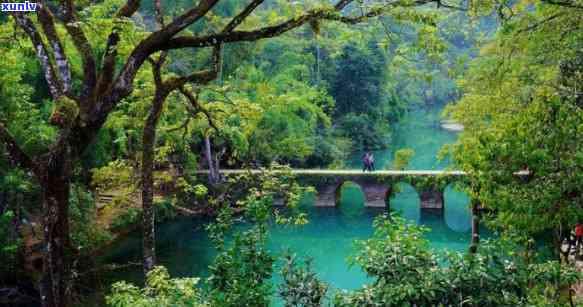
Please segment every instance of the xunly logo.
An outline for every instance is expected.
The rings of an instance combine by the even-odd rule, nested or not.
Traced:
[[[6,12],[31,12],[36,11],[37,7],[37,3],[32,3],[28,1],[27,1],[23,3],[1,3],[1,11]]]

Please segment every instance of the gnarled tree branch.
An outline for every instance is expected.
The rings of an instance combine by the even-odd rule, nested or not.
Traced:
[[[213,53],[211,67],[210,69],[195,72],[187,76],[170,78],[166,81],[167,87],[173,90],[183,87],[187,83],[193,83],[198,85],[202,85],[207,84],[213,80],[217,78],[220,70],[221,54],[222,45],[218,45],[213,48]]]
[[[43,41],[41,36],[33,22],[26,16],[21,13],[14,13],[13,16],[18,26],[24,30],[24,31],[29,37],[36,51],[36,56],[39,61],[52,97],[57,98],[63,95],[63,86],[57,76],[54,68],[51,62],[46,46]]]
[[[392,3],[385,6],[375,8],[368,12],[360,16],[343,16],[335,9],[328,8],[311,10],[303,15],[293,18],[279,24],[248,31],[233,31],[225,33],[212,34],[204,36],[181,36],[173,38],[163,45],[156,51],[163,50],[186,48],[191,47],[195,48],[200,47],[209,47],[218,44],[247,41],[254,41],[262,39],[274,37],[299,27],[313,20],[324,20],[337,21],[350,24],[360,23],[372,18],[382,15],[388,7],[395,7],[398,3]],[[405,6],[418,6],[437,1],[435,0],[418,0],[409,3]]]
[[[121,18],[125,17],[127,18],[132,16],[139,8],[141,4],[141,0],[128,0],[125,4],[125,5],[120,8],[116,14],[116,18]]]
[[[93,53],[93,49],[85,34],[81,28],[77,17],[75,13],[75,8],[72,0],[62,0],[61,8],[63,16],[64,25],[82,59],[83,67],[83,83],[80,101],[85,101],[91,94],[91,90],[95,87],[97,80],[96,62]],[[82,106],[82,110],[86,108],[86,106]]]
[[[182,96],[186,97],[192,108],[189,108],[188,110],[191,116],[194,117],[198,115],[199,113],[203,113],[205,116],[209,125],[218,133],[220,131],[215,124],[209,111],[204,108],[200,105],[197,97],[190,91],[183,86],[178,89],[184,95]]]
[[[37,172],[37,166],[31,158],[23,151],[14,138],[2,122],[0,122],[0,143],[4,144],[7,152],[9,156],[9,160],[15,165],[33,172]]]
[[[53,52],[54,59],[56,63],[56,67],[61,81],[64,93],[70,94],[72,85],[70,65],[61,40],[56,31],[54,18],[52,13],[44,1],[38,3],[37,15],[41,26],[47,38]]]

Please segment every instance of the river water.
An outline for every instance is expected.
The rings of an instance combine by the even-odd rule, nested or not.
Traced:
[[[278,254],[289,248],[298,255],[312,257],[315,270],[322,279],[330,284],[332,289],[358,289],[368,279],[358,267],[349,267],[347,259],[352,253],[354,240],[369,238],[372,233],[372,222],[375,216],[384,213],[383,209],[362,208],[364,198],[358,186],[348,185],[343,189],[340,208],[317,208],[307,205],[310,221],[308,225],[301,227],[286,227],[273,225],[270,230],[269,248]],[[411,186],[403,184],[399,193],[391,201],[391,206],[411,221],[427,226],[430,230],[426,236],[436,251],[464,251],[468,247],[470,240],[470,214],[468,208],[469,201],[467,196],[450,186],[445,191],[445,211],[443,216],[431,215],[421,212],[419,208],[419,197]],[[173,277],[203,277],[208,276],[208,266],[216,255],[203,226],[206,221],[190,218],[181,218],[158,226],[157,235],[157,250],[160,263],[168,268]],[[436,156],[442,145],[454,142],[457,137],[455,133],[443,130],[439,126],[439,109],[411,111],[395,129],[389,149],[374,152],[377,168],[391,163],[394,151],[403,148],[413,148],[416,153],[408,168],[413,169],[441,169],[447,166],[447,161],[437,161]],[[103,260],[108,262],[123,263],[129,261],[140,262],[141,250],[140,232],[136,232],[116,244]],[[125,280],[140,283],[141,277],[141,266],[117,272],[109,277],[110,281]],[[348,163],[350,167],[361,168],[360,158],[363,153],[355,153]],[[280,279],[278,262],[273,283],[277,284]]]

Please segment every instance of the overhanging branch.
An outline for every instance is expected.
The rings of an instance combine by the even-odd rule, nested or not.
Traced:
[[[335,9],[328,8],[311,10],[303,15],[296,17],[290,19],[277,25],[269,26],[249,31],[235,31],[224,33],[212,34],[204,36],[182,36],[171,39],[165,44],[160,46],[159,50],[166,50],[192,47],[193,48],[213,46],[219,44],[247,41],[254,41],[262,39],[274,37],[299,27],[313,20],[325,20],[336,21],[351,24],[355,24],[360,23],[381,15],[390,7],[398,6],[398,3],[392,3],[385,6],[377,7],[362,15],[358,16],[343,16]],[[437,1],[435,0],[418,0],[409,3],[405,6],[418,6]]]
[[[20,147],[14,138],[2,122],[0,122],[0,143],[4,144],[9,157],[9,160],[15,165],[30,171],[37,172],[36,165],[33,161]]]

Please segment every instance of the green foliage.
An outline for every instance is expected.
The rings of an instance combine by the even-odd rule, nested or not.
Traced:
[[[129,161],[120,160],[116,160],[103,167],[92,170],[92,184],[98,191],[121,190],[131,188],[133,188],[135,184],[135,177],[136,175],[133,168],[129,165]]]
[[[396,216],[377,218],[374,223],[375,231],[372,238],[357,243],[357,252],[353,261],[361,266],[368,275],[373,278],[373,282],[354,292],[341,292],[335,296],[335,306],[402,306],[406,305],[429,306],[443,305],[496,306],[530,306],[542,299],[563,304],[567,298],[560,295],[562,289],[581,279],[582,275],[571,268],[554,261],[531,264],[516,252],[516,245],[503,241],[482,243],[476,254],[449,253],[439,258],[429,247],[429,242],[423,238],[424,228],[411,224]]]
[[[199,307],[210,306],[204,303],[198,289],[199,278],[187,278],[171,279],[167,270],[163,267],[156,267],[148,273],[146,287],[142,289],[134,285],[123,282],[118,282],[112,286],[112,293],[106,297],[107,306],[116,307],[131,307],[135,306],[152,307],[170,306]]]
[[[264,223],[271,217],[275,217],[276,222],[281,224],[296,225],[302,225],[308,223],[306,214],[300,207],[301,196],[311,188],[300,186],[291,170],[288,166],[282,166],[274,163],[269,169],[262,169],[260,174],[250,173],[229,177],[223,187],[226,195],[222,196],[232,199],[230,206],[226,210],[236,209],[242,211],[250,222]],[[281,202],[285,207],[285,214],[280,212],[278,208],[274,207],[275,202]],[[220,208],[224,208],[224,203],[219,203]]]
[[[408,148],[404,149],[400,149],[395,152],[395,157],[393,163],[392,168],[398,170],[404,170],[409,164],[411,160],[415,154],[415,150]]]
[[[318,279],[315,272],[312,269],[312,263],[310,259],[306,260],[303,266],[298,262],[295,255],[287,254],[284,259],[284,265],[281,271],[283,278],[283,282],[279,287],[279,294],[285,302],[285,307],[318,307],[323,306],[325,296],[328,289],[328,285]]]
[[[0,278],[8,280],[10,279],[5,277],[13,274],[18,270],[17,268],[19,252],[22,243],[18,236],[14,232],[14,225],[13,223],[15,216],[13,211],[7,211],[0,215],[0,259],[3,259],[0,263]]]
[[[268,306],[272,290],[269,281],[273,271],[273,264],[275,260],[266,247],[265,233],[261,226],[256,226],[251,229],[235,235],[232,245],[223,249],[209,267],[211,274],[208,280],[210,288],[210,300],[212,306]]]
[[[79,115],[79,107],[75,101],[65,96],[61,96],[53,104],[53,108],[49,122],[54,125],[62,127],[68,127],[72,125]]]
[[[174,205],[174,201],[175,200],[166,198],[161,200],[155,199],[154,204],[154,210],[157,223],[158,222],[164,221],[166,220],[170,220],[176,217],[177,213]]]
[[[249,174],[230,179],[229,182],[235,183],[238,189],[242,189],[248,194],[239,196],[241,200],[237,201],[236,206],[243,210],[243,216],[251,225],[249,229],[235,233],[231,243],[226,240],[233,227],[234,208],[228,207],[223,207],[214,223],[208,225],[209,234],[219,253],[210,267],[211,275],[208,280],[210,288],[209,298],[213,306],[268,306],[272,292],[272,286],[269,281],[273,272],[273,265],[276,259],[269,251],[266,246],[267,234],[267,223],[271,221],[274,214],[276,222],[295,225],[307,223],[305,214],[299,211],[300,196],[306,190],[299,186],[289,168],[274,166],[258,176]],[[274,199],[282,198],[290,212],[287,216],[273,211]],[[233,189],[229,192],[237,194]]]
[[[579,62],[583,39],[582,31],[572,31],[570,25],[578,21],[581,15],[566,7],[545,5],[534,1],[521,1],[511,7],[515,11],[492,40],[483,46],[479,57],[470,63],[469,72],[458,81],[465,93],[458,103],[448,109],[448,115],[466,127],[458,143],[450,149],[458,167],[470,173],[471,196],[479,200],[482,205],[496,213],[489,220],[491,226],[499,229],[512,236],[520,236],[527,242],[530,237],[542,233],[554,233],[556,243],[562,241],[583,215],[581,206],[583,179],[581,169],[583,153],[582,140],[583,114],[577,97]],[[513,175],[519,171],[528,171],[531,175],[519,177]]]
[[[141,221],[142,213],[142,209],[140,208],[130,207],[119,215],[115,217],[115,218],[111,223],[111,230],[124,230],[137,224]]]
[[[349,113],[366,114],[376,110],[381,103],[383,98],[384,88],[383,88],[386,76],[386,60],[383,54],[376,47],[359,49],[357,45],[348,44],[343,47],[341,54],[336,60],[336,74],[332,84],[332,88],[331,92],[336,101],[335,114],[342,116]]]
[[[73,244],[79,251],[87,253],[93,251],[112,239],[111,235],[106,229],[102,229],[96,222],[96,210],[95,203],[91,194],[89,191],[84,190],[82,186],[74,184],[71,189],[70,202],[69,200],[70,208],[69,206],[71,229],[71,239]]]
[[[390,119],[386,108],[382,108],[387,96],[385,84],[386,80],[386,59],[384,54],[375,46],[364,48],[347,43],[343,48],[339,57],[335,60],[336,72],[331,78],[331,92],[336,102],[334,113],[341,123],[341,129],[343,134],[352,140],[359,150],[381,147],[385,145],[389,131],[388,123]]]

